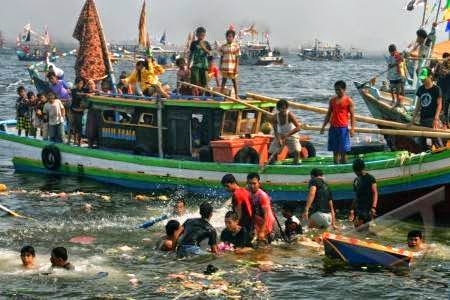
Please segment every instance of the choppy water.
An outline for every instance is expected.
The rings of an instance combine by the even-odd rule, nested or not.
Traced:
[[[278,245],[244,256],[229,254],[216,258],[209,257],[192,260],[176,260],[172,257],[156,252],[152,248],[163,232],[163,223],[148,230],[136,229],[146,219],[170,210],[173,194],[168,194],[169,201],[154,200],[143,202],[135,201],[133,192],[80,179],[14,173],[9,157],[3,156],[0,150],[0,182],[8,185],[12,192],[0,195],[0,203],[35,219],[33,220],[16,219],[0,213],[0,298],[31,299],[75,299],[224,298],[228,296],[240,296],[244,299],[343,299],[443,299],[449,296],[448,284],[450,277],[450,234],[448,230],[436,228],[429,242],[434,244],[433,253],[417,261],[410,273],[399,275],[388,271],[348,270],[330,271],[324,268],[323,257],[316,251],[297,245]],[[252,91],[276,96],[293,98],[324,107],[333,92],[332,85],[339,78],[347,81],[367,79],[384,68],[382,59],[369,59],[339,63],[331,62],[303,62],[293,56],[288,59],[289,67],[242,67],[241,84],[242,91]],[[15,89],[19,83],[30,85],[25,67],[10,53],[0,55],[0,118],[14,117]],[[27,243],[36,247],[38,264],[45,270],[48,266],[51,247],[62,245],[69,249],[70,261],[77,267],[74,273],[60,272],[50,275],[42,275],[39,271],[25,272],[20,267],[19,249]],[[414,223],[400,222],[392,226],[377,225],[381,231],[376,240],[387,244],[404,246],[406,231],[418,226]],[[202,272],[210,262],[225,272],[216,279],[202,279],[192,274],[190,284],[168,278],[169,274],[184,272]],[[69,238],[81,235],[93,236],[97,239],[90,245],[69,244]],[[223,217],[226,211],[217,200],[217,210],[212,222],[220,231],[223,227]],[[358,113],[367,115],[367,110],[353,87],[349,87],[350,94],[356,100]],[[206,199],[192,198],[188,198],[189,216],[195,216],[197,204]],[[303,121],[316,124],[322,121],[322,117],[298,112]],[[58,65],[63,67],[71,80],[73,59],[69,58]],[[323,149],[324,137],[313,137],[319,148]],[[108,277],[95,280],[95,274],[102,271],[109,273]],[[162,79],[174,83],[174,73],[170,72]],[[92,204],[92,212],[86,212],[85,204]],[[121,64],[118,69],[131,68],[131,64]],[[230,288],[226,295],[221,290],[226,284]],[[164,193],[164,191],[148,191],[147,195]],[[340,221],[346,231],[350,225],[344,221]],[[67,194],[58,196],[61,191]]]

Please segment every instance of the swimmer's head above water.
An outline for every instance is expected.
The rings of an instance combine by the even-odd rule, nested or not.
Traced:
[[[24,268],[33,268],[34,266],[34,261],[35,257],[36,257],[34,248],[32,246],[28,245],[22,248],[20,252],[21,252],[21,257],[22,263]]]
[[[424,244],[422,232],[419,230],[413,230],[409,232],[407,236],[407,244],[410,249],[414,251],[419,251],[423,249]]]

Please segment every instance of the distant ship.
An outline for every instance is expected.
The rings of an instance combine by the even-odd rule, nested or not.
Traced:
[[[43,35],[36,32],[31,29],[31,25],[27,23],[24,27],[23,32],[19,34],[17,38],[16,49],[16,55],[20,61],[42,61],[46,60],[50,52],[54,52],[57,50],[52,47],[50,43],[50,38],[46,27],[45,32]]]
[[[4,47],[5,42],[2,31],[0,31],[0,49],[3,49]]]
[[[363,51],[359,49],[352,47],[349,50],[344,53],[344,59],[348,59],[353,60],[363,59],[364,57]]]
[[[341,46],[337,44],[333,45],[329,45],[326,43],[322,42],[315,38],[314,47],[301,47],[299,51],[298,56],[304,60],[319,61],[342,61],[344,58],[344,50]]]

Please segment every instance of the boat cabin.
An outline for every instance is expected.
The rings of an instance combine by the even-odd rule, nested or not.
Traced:
[[[204,161],[233,162],[241,158],[248,162],[248,157],[243,157],[239,151],[250,147],[253,151],[250,160],[257,164],[261,159],[266,160],[268,146],[271,138],[261,133],[261,125],[267,120],[267,116],[262,112],[250,109],[244,105],[218,98],[192,99],[166,99],[162,100],[146,97],[123,96],[128,98],[115,97],[107,95],[87,95],[86,100],[89,106],[90,115],[96,115],[99,140],[99,147],[132,152],[136,154],[169,158],[190,159]],[[272,111],[276,104],[252,100],[246,100],[250,103],[265,110]]]

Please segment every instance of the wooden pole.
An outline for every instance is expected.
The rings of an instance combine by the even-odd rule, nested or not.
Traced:
[[[185,82],[180,82],[180,84],[194,88],[196,88],[203,91],[220,97],[224,97],[224,98],[243,105],[247,107],[263,113],[270,116],[274,116],[273,115],[272,113],[268,111],[246,102],[229,96],[223,94],[209,89]]]
[[[449,132],[444,130],[433,130],[435,129],[420,126],[390,121],[373,118],[364,116],[356,115],[355,117],[356,121],[370,124],[383,126],[400,129],[411,130],[423,131],[444,132]],[[328,110],[324,108],[321,108],[296,102],[289,101],[289,106],[300,109],[314,112],[322,114],[326,114]],[[247,97],[262,101],[276,103],[280,100],[275,98],[260,95],[252,93],[246,93]],[[367,94],[368,96],[373,97],[372,95]]]
[[[163,143],[163,131],[162,112],[162,108],[163,106],[162,101],[159,97],[156,102],[157,102],[157,126],[158,146],[158,154],[160,158],[163,158],[164,156]]]
[[[385,135],[399,136],[418,137],[439,138],[450,139],[450,132],[436,132],[416,131],[408,130],[388,129],[366,128],[355,128],[355,132],[360,133],[378,134]],[[305,124],[301,124],[302,130],[313,131],[321,131],[322,127],[320,126],[314,126]]]

